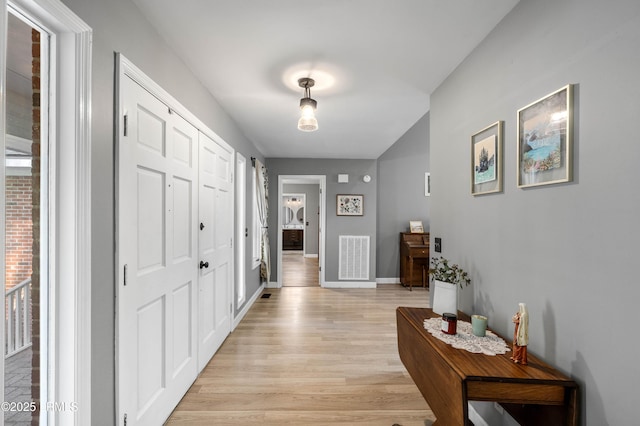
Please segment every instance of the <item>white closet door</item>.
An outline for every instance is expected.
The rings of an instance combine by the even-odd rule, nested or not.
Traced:
[[[233,232],[234,228],[233,217],[233,152],[218,144],[200,132],[199,165],[199,207],[200,225],[199,240],[200,268],[198,297],[199,309],[198,331],[199,341],[199,370],[203,369],[231,331],[233,267]]]
[[[128,77],[123,77],[121,101],[126,117],[125,135],[119,135],[118,152],[118,294],[118,385],[118,411],[121,419],[126,415],[128,425],[157,425],[163,423],[197,376],[197,303],[198,267],[197,226],[198,130],[176,114],[172,114],[165,105]]]

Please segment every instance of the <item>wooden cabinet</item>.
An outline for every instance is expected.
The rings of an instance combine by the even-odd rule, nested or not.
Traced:
[[[429,233],[412,233],[400,232],[400,279],[402,284],[411,288],[414,285],[428,286],[429,250]]]
[[[283,250],[303,250],[303,229],[283,229]]]

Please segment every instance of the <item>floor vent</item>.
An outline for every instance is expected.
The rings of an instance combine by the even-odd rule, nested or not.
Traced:
[[[339,235],[339,267],[338,276],[339,280],[369,280],[369,254],[370,236],[359,236]]]
[[[269,293],[264,293],[266,294],[262,294],[261,298],[266,299],[271,297],[271,294]]]

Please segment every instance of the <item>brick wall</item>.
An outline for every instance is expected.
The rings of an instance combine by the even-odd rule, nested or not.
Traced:
[[[32,218],[32,176],[7,176],[5,181],[6,185],[6,202],[6,270],[5,274],[7,291],[32,275],[32,249],[33,241]]]

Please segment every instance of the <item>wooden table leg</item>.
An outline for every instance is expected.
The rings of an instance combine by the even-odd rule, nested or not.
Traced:
[[[409,287],[411,292],[412,290],[413,272],[414,263],[413,258],[412,256],[409,256]]]

